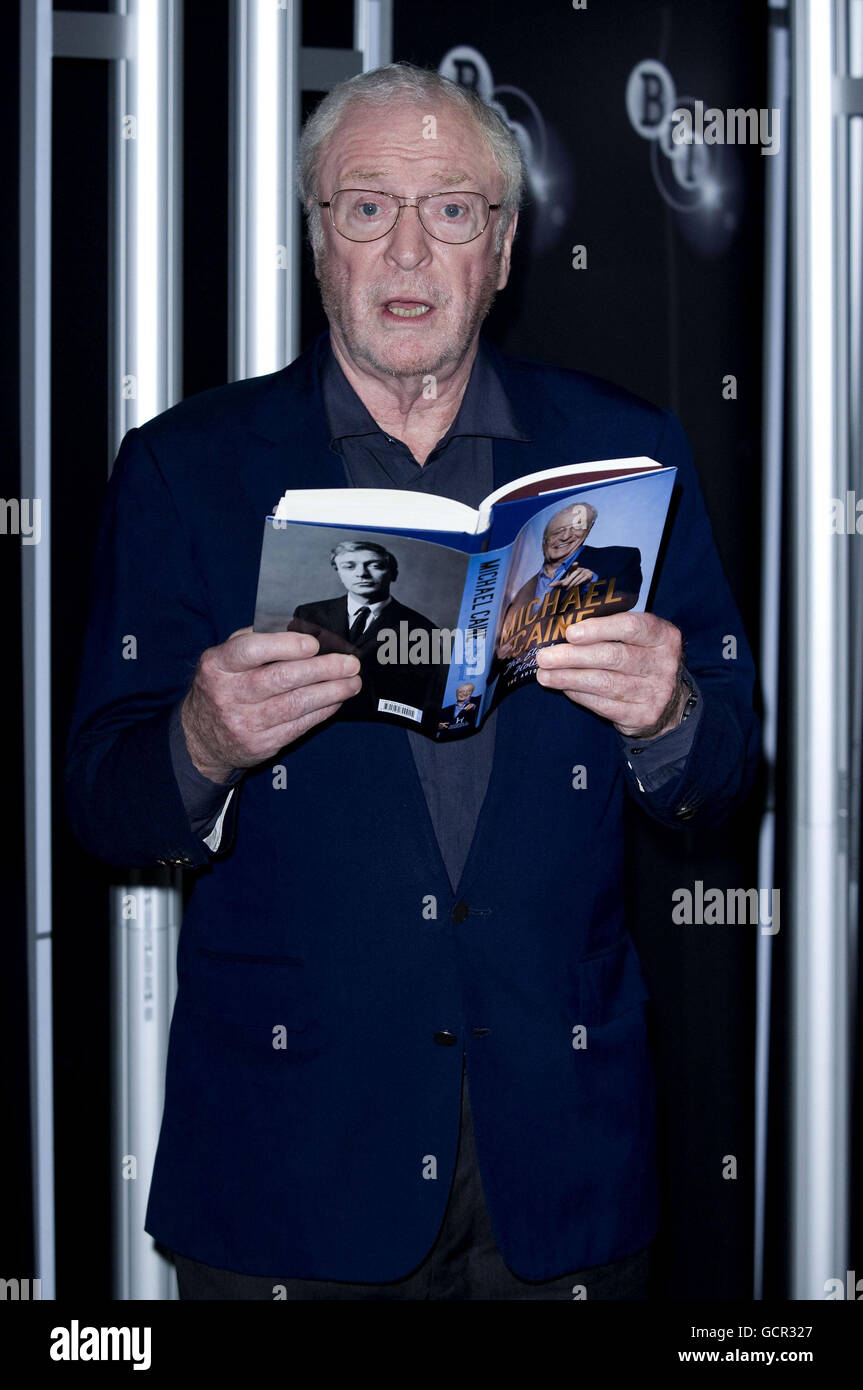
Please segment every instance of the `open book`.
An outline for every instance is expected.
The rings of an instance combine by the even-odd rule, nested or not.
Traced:
[[[254,626],[257,631],[301,630],[318,637],[321,651],[351,652],[362,661],[363,690],[343,705],[338,718],[383,720],[447,741],[471,735],[504,694],[535,678],[537,649],[564,640],[566,627],[591,617],[646,607],[676,471],[643,457],[577,464],[530,474],[495,491],[475,510],[451,499],[408,491],[355,488],[288,491],[265,522]]]

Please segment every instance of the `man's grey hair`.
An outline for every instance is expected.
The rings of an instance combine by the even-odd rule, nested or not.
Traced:
[[[575,501],[553,514],[544,528],[543,537],[544,541],[553,524],[561,517],[570,513],[575,508],[583,509],[586,514],[586,532],[590,532],[597,519],[599,513],[593,505],[583,501]]]
[[[473,91],[453,82],[434,71],[406,63],[396,63],[357,75],[338,84],[326,95],[305,123],[298,146],[297,173],[297,190],[309,220],[309,237],[314,250],[319,251],[323,240],[319,209],[309,200],[326,199],[335,189],[321,190],[317,182],[319,166],[324,146],[350,108],[359,105],[379,108],[383,117],[394,101],[407,98],[440,120],[440,103],[446,103],[462,117],[472,120],[501,174],[502,186],[495,249],[499,252],[508,223],[522,205],[526,180],[524,159],[516,137],[499,114]]]

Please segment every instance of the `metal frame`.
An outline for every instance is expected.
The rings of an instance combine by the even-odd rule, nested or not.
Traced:
[[[126,433],[179,401],[182,391],[182,0],[127,0],[124,58],[113,65],[111,88],[110,317],[110,403],[109,468]],[[179,873],[153,871],[149,875],[136,874],[112,890],[110,908],[112,965],[112,1134],[113,1290],[116,1299],[171,1299],[177,1296],[175,1270],[143,1228],[161,1117],[169,1024],[176,991],[175,960],[182,906]]]
[[[847,322],[840,306],[848,272],[848,177],[842,154],[847,132],[835,104],[835,77],[842,72],[845,0],[793,0],[792,19],[794,128],[793,363],[791,387],[794,405],[792,477],[794,573],[790,581],[795,662],[791,680],[792,780],[791,839],[792,1056],[791,1061],[792,1146],[790,1296],[795,1299],[823,1299],[827,1279],[844,1279],[848,1259],[851,988],[849,977],[849,716],[847,696],[851,657],[848,598],[850,536],[830,534],[831,501],[846,496],[849,486],[847,371],[849,366]]]
[[[283,7],[255,0],[236,0],[232,8],[230,171],[231,213],[229,255],[229,379],[234,380],[277,370],[298,354],[299,217],[289,180],[299,129],[300,92],[299,87],[300,0],[287,0]]]
[[[52,889],[51,548],[51,279],[46,270],[51,261],[52,43],[52,10],[50,0],[22,0],[20,38],[21,103],[20,116],[20,357],[21,493],[44,503],[39,545],[22,546],[22,644],[25,804],[28,1013],[33,1189],[34,1274],[40,1280],[43,1299],[56,1297],[53,1098]]]
[[[863,498],[863,0],[849,0],[845,41],[847,77],[839,82],[840,112],[847,120],[845,153],[848,184],[847,304],[848,360],[847,398],[850,487],[858,499]],[[859,981],[859,934],[861,903],[861,809],[863,805],[863,631],[854,617],[863,611],[863,554],[858,541],[850,547],[850,594],[852,662],[851,684],[849,869],[850,883],[848,956],[849,982]],[[855,1011],[851,1009],[849,1019],[849,1085],[854,1095],[855,1044],[853,1029]]]
[[[22,493],[50,501],[52,57],[103,59],[112,61],[112,170],[111,359],[111,462],[126,431],[170,406],[180,397],[181,263],[181,0],[128,0],[121,13],[52,12],[50,0],[21,0],[21,359]],[[126,1062],[114,1071],[113,1165],[118,1297],[171,1297],[175,1275],[142,1228],[163,1095],[165,1043],[175,989],[174,960],[180,905],[178,882],[163,879],[151,887],[117,888],[110,927],[115,971],[122,970],[112,1012],[113,1054]],[[50,509],[44,512],[40,545],[22,548],[22,591],[28,971],[35,1266],[44,1299],[56,1297],[52,1069],[51,610]],[[120,1158],[133,1154],[138,1168],[136,1182],[123,1181]],[[142,891],[139,920],[128,920],[121,907]],[[121,116],[136,118],[134,132],[126,122],[124,140]]]
[[[233,0],[232,29],[230,122],[229,379],[235,380],[278,370],[296,357],[300,348],[300,301],[301,212],[294,190],[295,152],[300,129],[300,98],[302,91],[326,91],[342,80],[392,61],[392,0],[354,0],[354,49],[301,48],[301,0],[286,0],[282,7],[265,0]]]

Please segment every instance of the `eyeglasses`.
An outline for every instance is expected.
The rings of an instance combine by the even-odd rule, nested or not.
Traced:
[[[396,226],[402,207],[415,206],[421,226],[433,238],[449,243],[462,244],[474,240],[485,231],[491,212],[500,210],[501,204],[490,204],[483,194],[475,192],[446,192],[409,198],[373,190],[355,189],[339,189],[326,201],[316,201],[320,208],[329,208],[332,225],[344,238],[357,242],[367,242],[382,238]]]

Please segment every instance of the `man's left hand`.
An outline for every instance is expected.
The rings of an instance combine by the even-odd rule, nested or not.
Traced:
[[[544,647],[537,652],[537,682],[549,689],[561,690],[573,701],[611,721],[621,735],[633,738],[655,738],[678,725],[690,691],[682,680],[682,634],[673,624],[652,614],[629,612],[591,618],[566,628],[566,642]]]

